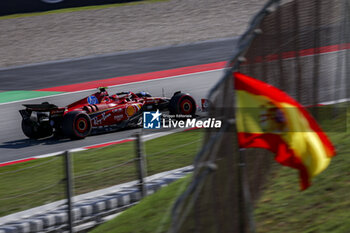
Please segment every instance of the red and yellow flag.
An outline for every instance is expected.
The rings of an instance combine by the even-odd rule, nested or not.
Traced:
[[[237,106],[238,110],[236,114],[238,135],[239,144],[241,148],[264,148],[276,154],[275,160],[284,166],[288,166],[299,170],[302,190],[306,189],[310,184],[310,179],[324,170],[329,165],[331,157],[335,155],[335,150],[331,142],[312,117],[299,103],[282,91],[268,84],[238,72],[234,73],[235,81],[235,87],[237,95]]]

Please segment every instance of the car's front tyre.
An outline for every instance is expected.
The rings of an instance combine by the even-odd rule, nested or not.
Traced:
[[[190,95],[183,93],[179,93],[176,93],[171,99],[169,103],[169,110],[170,114],[179,114],[195,116],[196,110],[196,105],[195,101]]]

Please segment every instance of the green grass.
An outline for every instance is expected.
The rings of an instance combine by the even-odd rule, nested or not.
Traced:
[[[0,167],[0,216],[2,216],[59,200],[64,199],[64,173],[63,158],[59,156],[35,160],[30,161],[23,163]],[[103,188],[137,179],[136,166],[134,159],[136,154],[135,145],[135,141],[98,149],[93,149],[86,151],[74,153],[72,157],[74,174],[74,193],[77,195]],[[201,131],[196,130],[194,131],[182,132],[162,137],[145,142],[145,151],[147,155],[147,163],[148,175],[182,167],[192,164],[193,159],[201,143],[201,139],[202,135]]]
[[[64,186],[60,182],[63,178],[64,171],[62,166],[62,158],[56,157],[45,159],[40,159],[40,161],[31,161],[24,163],[2,167],[0,169],[0,216],[31,208],[40,205],[49,203],[55,200],[63,199],[64,193]]]
[[[258,231],[262,233],[268,232],[275,233],[283,232],[328,233],[349,233],[350,225],[350,161],[349,132],[330,132],[328,134],[334,144],[337,148],[337,156],[333,158],[329,167],[319,175],[314,178],[311,187],[304,191],[299,190],[298,176],[296,171],[275,164],[265,191],[260,200],[255,211]]]
[[[144,0],[140,1],[124,3],[117,3],[113,4],[97,5],[81,7],[67,8],[42,12],[28,13],[18,14],[14,14],[0,17],[0,20],[5,19],[9,19],[25,17],[37,16],[44,15],[53,14],[66,13],[80,11],[91,10],[95,10],[108,8],[126,6],[133,5],[146,4],[167,1],[169,0]]]
[[[173,204],[178,196],[184,191],[190,180],[190,176],[179,180],[162,189],[154,194],[145,198],[141,203],[125,211],[119,216],[112,221],[102,225],[93,230],[92,233],[108,232],[121,233],[145,233],[150,232],[155,233],[166,232],[169,227],[171,219],[170,212]]]
[[[263,193],[256,206],[254,213],[258,233],[346,233],[350,232],[350,149],[349,144],[350,133],[346,126],[343,113],[336,117],[332,116],[332,120],[323,117],[322,127],[328,130],[327,134],[337,149],[337,156],[333,158],[329,167],[319,175],[313,179],[311,187],[304,191],[300,191],[299,180],[297,171],[274,163]],[[97,228],[94,232],[114,233],[125,232],[138,232],[144,226],[152,226],[141,232],[143,233],[150,233],[159,232],[154,230],[161,226],[162,228],[160,232],[167,232],[168,221],[163,227],[161,224],[162,220],[162,216],[155,214],[164,212],[164,206],[172,206],[174,194],[170,190],[180,190],[180,184],[174,184],[173,186],[162,189],[162,195],[156,196],[152,196],[163,205],[158,206],[147,199],[140,202],[140,209],[136,206],[126,211],[120,216]],[[144,215],[146,210],[152,211],[154,214]],[[349,112],[346,117],[349,119]]]

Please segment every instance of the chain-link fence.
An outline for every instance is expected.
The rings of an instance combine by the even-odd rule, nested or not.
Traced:
[[[62,199],[65,197],[64,186],[64,166],[62,157],[55,156],[50,158],[42,159],[35,163],[30,161],[20,166],[12,167],[13,166],[1,167],[0,174],[1,185],[0,194],[0,216],[4,216],[12,213],[21,211]]]
[[[173,209],[172,225],[169,232],[255,232],[255,226],[251,216],[254,203],[260,195],[266,178],[269,173],[273,158],[271,153],[259,149],[239,150],[235,122],[235,97],[233,77],[233,72],[238,71],[242,73],[269,83],[281,89],[305,105],[318,106],[324,104],[346,102],[349,97],[349,42],[350,38],[349,29],[349,0],[343,0],[330,1],[324,0],[292,0],[286,1],[270,0],[254,17],[245,33],[241,36],[237,45],[233,50],[233,57],[227,64],[225,75],[212,89],[208,98],[212,102],[208,116],[223,120],[223,127],[217,131],[210,130],[206,133],[204,146],[195,161],[195,173],[192,182],[188,188],[178,199]],[[328,120],[334,122],[335,118],[333,114]]]
[[[77,152],[68,152],[51,157],[38,159],[23,163],[0,167],[0,223],[12,228],[21,227],[22,231],[40,232],[38,231],[53,232],[61,230],[72,230],[75,226],[75,231],[79,231],[81,225],[93,222],[87,228],[97,225],[105,221],[104,218],[117,213],[135,204],[145,196],[152,193],[171,182],[176,180],[182,176],[177,175],[178,169],[182,169],[192,165],[194,157],[201,145],[203,132],[199,129],[171,134],[161,134],[157,137],[149,140],[140,133],[136,134],[134,139],[124,143],[106,146],[94,146],[90,149]],[[1,222],[1,217],[9,218],[10,222]],[[42,218],[43,224],[31,223]],[[29,226],[23,225],[18,224],[27,222]]]
[[[305,105],[346,102],[349,98],[350,84],[348,80],[349,68],[349,50],[350,36],[349,0],[295,0],[291,1],[270,0],[253,19],[247,31],[241,37],[227,66],[224,77],[209,93],[210,105],[209,116],[223,121],[221,129],[211,129],[206,131],[202,147],[195,158],[195,170],[193,180],[185,192],[180,196],[173,209],[173,220],[170,232],[254,232],[255,226],[250,217],[254,203],[260,195],[273,159],[270,153],[258,149],[240,150],[238,146],[235,121],[235,99],[233,71],[238,71],[277,86]],[[149,179],[144,178],[157,173],[190,165],[202,140],[199,135],[177,135],[144,143],[139,139],[136,148],[134,142],[76,153],[66,156],[65,163],[62,156],[42,159],[34,162],[31,166],[1,169],[0,176],[4,183],[0,192],[1,215],[4,215],[63,199],[74,194],[70,209],[66,205],[66,201],[58,203],[65,212],[69,209],[73,224],[80,224],[93,219],[100,223],[104,214],[112,214],[139,201],[141,196],[153,192],[152,186],[156,180],[161,179],[163,175],[155,176]],[[55,227],[55,224],[67,225],[69,215],[59,221],[46,221],[44,227]],[[119,185],[129,181],[138,186],[122,191]],[[65,167],[70,171],[70,176],[65,173]],[[95,198],[98,193],[102,198]]]

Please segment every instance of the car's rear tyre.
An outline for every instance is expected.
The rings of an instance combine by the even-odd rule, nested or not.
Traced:
[[[170,114],[177,114],[190,115],[195,116],[196,110],[196,105],[195,101],[190,95],[182,93],[176,93],[171,99],[169,103],[169,110]]]
[[[53,131],[52,127],[48,125],[46,126],[42,126],[40,125],[36,122],[29,119],[23,119],[21,125],[24,135],[31,139],[38,139],[50,136],[51,134],[52,136]]]
[[[77,111],[73,111],[66,114],[63,119],[62,126],[62,131],[64,135],[72,139],[82,139],[89,135],[91,131],[92,126],[90,116],[84,112]]]

